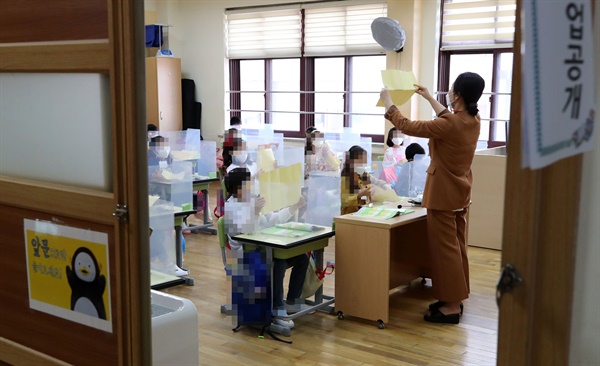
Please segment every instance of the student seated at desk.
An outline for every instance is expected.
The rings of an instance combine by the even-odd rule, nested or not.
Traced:
[[[367,204],[365,197],[370,198],[372,194],[370,184],[380,187],[385,190],[391,189],[391,186],[384,181],[378,179],[370,175],[367,171],[367,151],[358,145],[354,145],[347,151],[341,173],[341,214],[353,213],[359,210],[360,206]]]
[[[226,188],[231,197],[225,202],[225,215],[228,228],[228,239],[230,248],[240,254],[242,248],[240,243],[231,238],[230,234],[245,233],[250,233],[262,228],[270,227],[290,220],[299,209],[305,205],[305,201],[302,195],[295,205],[265,215],[260,213],[261,209],[265,206],[265,197],[254,197],[251,193],[251,176],[249,170],[245,168],[235,168],[229,172],[225,179]],[[292,272],[290,277],[286,302],[290,305],[296,304],[301,297],[305,277],[309,262],[309,258],[305,253],[285,260],[277,259],[273,260],[273,321],[284,327],[293,328],[294,324],[293,320],[285,320],[280,318],[288,315],[284,305],[284,298],[283,282],[286,269],[292,266]],[[232,205],[232,203],[248,203],[243,208],[238,205]]]
[[[423,192],[427,175],[426,170],[429,164],[429,160],[423,164],[421,163],[425,157],[425,151],[422,146],[417,143],[411,143],[406,149],[406,154],[407,162],[397,167],[397,180],[393,183],[393,188],[397,195],[403,197],[414,197]]]
[[[150,139],[148,154],[148,166],[158,165],[160,169],[165,169],[171,164],[172,160],[168,139],[162,136],[158,135]]]

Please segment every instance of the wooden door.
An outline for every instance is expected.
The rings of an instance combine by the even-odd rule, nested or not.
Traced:
[[[17,139],[29,136],[32,143],[15,144],[11,151],[3,150],[0,159],[0,239],[3,254],[0,258],[0,363],[19,364],[56,364],[63,362],[74,364],[133,365],[150,364],[150,308],[147,221],[147,177],[145,171],[145,149],[143,37],[143,3],[131,0],[53,0],[33,0],[25,2],[4,1],[2,5],[3,21],[0,26],[0,77],[32,92],[17,95],[20,90],[5,88],[0,95],[3,110],[0,118],[4,148]],[[44,238],[27,241],[27,219],[49,230],[62,230],[55,236],[65,238],[72,233],[86,233],[104,241],[105,266],[98,260],[95,270],[105,278],[105,313],[92,320],[75,307],[62,307],[34,300],[32,283],[27,279],[42,272],[57,279],[68,276],[68,266],[76,253],[54,251],[50,240],[36,254],[63,256],[64,264],[51,269],[33,263],[28,253],[29,245],[40,244]],[[73,78],[97,80],[95,91],[100,95],[87,106],[80,121],[71,121],[69,115],[56,119],[64,109],[70,113],[80,107],[75,93],[67,93],[79,85],[64,83]],[[51,159],[63,146],[78,146],[77,141],[85,138],[93,143],[71,151],[66,159]],[[99,115],[104,116],[94,127],[98,130],[69,134],[70,130],[77,131],[78,124]],[[86,174],[94,163],[102,172],[103,181],[85,183]],[[112,216],[118,205],[127,205],[128,214],[122,223]],[[34,168],[37,155],[41,160],[50,157],[52,169],[42,174],[43,167]],[[32,109],[48,108],[46,114],[41,111],[40,121],[19,118],[32,115]],[[56,88],[41,95],[36,91],[49,83],[52,79]],[[54,126],[62,133],[55,134],[46,125]],[[33,303],[41,303],[47,311],[34,307]],[[24,169],[19,169],[18,159],[24,160]],[[60,179],[74,174],[77,179]],[[29,77],[33,84],[22,81]]]
[[[499,316],[498,365],[568,365],[569,351],[576,237],[579,208],[582,155],[565,159],[539,170],[521,169],[521,126],[522,122],[521,109],[522,105],[521,54],[515,51],[512,90],[511,121],[507,162],[506,196],[504,214],[502,265],[513,264],[520,273],[523,283],[512,291],[504,294],[500,301]],[[521,46],[521,18],[517,16],[514,50],[519,50]],[[517,15],[521,12],[522,0],[517,0]]]

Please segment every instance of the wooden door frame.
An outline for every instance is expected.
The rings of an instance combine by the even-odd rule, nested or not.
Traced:
[[[543,169],[535,170],[521,168],[522,140],[521,128],[522,124],[522,55],[517,51],[514,55],[510,136],[507,148],[507,173],[504,216],[502,266],[511,263],[516,267],[524,281],[519,287],[503,295],[499,306],[498,365],[566,365],[569,361],[572,306],[582,166],[583,158],[581,154],[557,162]],[[515,43],[514,50],[520,50],[522,37],[521,18],[522,0],[517,0]]]
[[[120,294],[122,314],[127,314],[120,344],[121,362],[128,365],[151,365],[151,331],[149,241],[148,230],[149,226],[147,166],[146,116],[145,79],[145,40],[144,3],[136,0],[109,0],[109,37],[112,47],[112,57],[111,84],[113,93],[113,129],[117,143],[113,148],[114,165],[120,179],[115,178],[115,192],[120,192],[116,201],[127,204],[129,208],[128,225],[120,225],[122,229],[118,233],[122,245],[119,251],[122,258],[119,269],[123,280]],[[122,122],[121,127],[115,122]]]
[[[0,175],[1,204],[50,214],[97,222],[114,227],[114,258],[117,286],[111,296],[117,305],[113,310],[113,332],[117,340],[118,365],[146,365],[151,363],[151,340],[150,285],[147,188],[146,143],[145,103],[144,24],[143,2],[132,0],[107,0],[108,12],[108,40],[87,40],[52,44],[44,43],[1,45],[0,72],[76,72],[109,74],[110,79],[112,142],[113,193],[10,177]],[[0,362],[16,363],[26,360],[60,364],[62,361],[34,350],[36,339],[26,344],[17,343],[8,338],[0,337]],[[128,208],[128,223],[118,223],[111,215],[117,204],[126,204]],[[27,6],[16,4],[11,8],[20,14],[30,11]],[[48,7],[65,5],[63,0],[59,5],[43,4]],[[10,336],[11,332],[7,330],[4,334]],[[87,7],[79,3],[78,7]]]

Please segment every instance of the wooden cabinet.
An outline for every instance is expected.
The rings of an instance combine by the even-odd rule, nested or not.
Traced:
[[[472,202],[469,212],[468,235],[468,245],[492,249],[502,249],[503,224],[506,170],[506,146],[487,150],[477,151],[472,164],[473,182],[471,198]]]
[[[160,131],[171,131],[182,130],[182,106],[181,83],[181,59],[168,57],[148,57],[146,60],[146,101],[147,123],[156,125]]]

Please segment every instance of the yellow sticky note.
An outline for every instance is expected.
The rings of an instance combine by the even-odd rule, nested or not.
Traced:
[[[371,185],[371,189],[372,193],[371,200],[375,202],[382,202],[386,201],[391,202],[396,202],[401,201],[400,197],[396,194],[394,190],[390,189],[391,190],[385,190],[382,188],[377,186]]]
[[[390,92],[394,105],[399,106],[407,102],[411,98],[417,88],[413,85],[417,83],[413,71],[393,70],[382,70],[382,80],[384,85]],[[384,106],[384,104],[380,98],[377,103],[377,106]]]
[[[292,165],[261,173],[259,176],[260,190],[260,195],[265,198],[265,206],[262,211],[264,213],[272,212],[289,206],[297,202],[300,198],[303,179],[302,165],[298,163]]]
[[[262,170],[265,172],[270,171],[275,169],[275,159],[273,151],[270,147],[266,149],[259,149],[258,152],[258,171]]]

